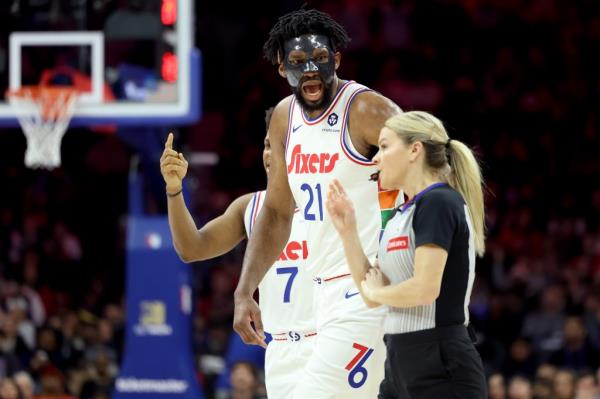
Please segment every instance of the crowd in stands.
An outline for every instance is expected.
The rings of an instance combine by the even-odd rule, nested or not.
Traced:
[[[391,98],[406,110],[428,110],[446,122],[450,135],[473,145],[482,159],[487,186],[487,253],[478,263],[470,309],[488,379],[491,399],[600,399],[600,183],[600,128],[599,124],[600,66],[593,50],[600,48],[600,8],[595,0],[564,2],[553,0],[372,1],[334,0],[310,3],[331,14],[347,27],[353,42],[343,53],[339,77],[363,83]],[[0,214],[0,398],[70,397],[108,399],[122,353],[124,329],[124,219],[127,209],[127,161],[108,169],[100,164],[117,153],[126,161],[133,151],[113,136],[68,133],[63,144],[64,167],[52,172],[30,171],[23,167],[24,140],[18,130],[0,130],[0,175],[2,179]],[[193,193],[194,214],[199,225],[220,213],[237,195],[264,188],[265,180],[260,158],[264,127],[264,111],[290,92],[288,87],[261,55],[261,44],[276,17],[297,4],[271,2],[262,15],[250,19],[252,3],[243,3],[234,11],[224,2],[198,2],[196,43],[204,53],[204,118],[199,124],[181,130],[178,139],[186,151],[216,151],[221,158],[217,167],[190,169],[190,177],[200,188]],[[194,348],[199,374],[210,398],[218,387],[217,377],[224,371],[232,331],[233,295],[244,250],[240,248],[218,260],[193,265],[195,280]],[[239,360],[228,368],[223,397],[239,399],[262,396],[260,363]],[[164,212],[164,199],[156,199],[157,209]]]

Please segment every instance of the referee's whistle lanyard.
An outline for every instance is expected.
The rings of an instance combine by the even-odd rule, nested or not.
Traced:
[[[405,203],[399,206],[397,209],[398,212],[402,213],[411,206],[420,198],[425,194],[433,189],[438,188],[436,187],[448,186],[448,183],[444,182],[438,182],[433,184],[432,184],[424,189],[418,193],[411,199]]]

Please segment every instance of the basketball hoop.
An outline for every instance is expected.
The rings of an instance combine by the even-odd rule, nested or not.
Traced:
[[[32,168],[41,168],[52,169],[61,165],[60,145],[74,112],[78,97],[78,90],[69,86],[24,86],[17,90],[7,92],[7,96],[27,139],[27,149],[25,155],[25,166]]]

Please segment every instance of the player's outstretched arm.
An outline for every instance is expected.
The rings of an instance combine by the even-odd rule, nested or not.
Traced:
[[[228,208],[224,214],[209,222],[199,230],[187,208],[181,191],[183,179],[187,172],[188,164],[182,154],[177,152],[172,147],[174,134],[170,133],[165,144],[165,149],[161,158],[161,172],[165,181],[168,198],[168,219],[175,249],[182,260],[187,263],[211,258],[222,255],[232,249],[246,236],[243,219],[245,209],[253,194],[248,194],[237,198]]]
[[[287,132],[287,124],[289,100],[282,100],[274,110],[269,129],[269,134],[271,145],[271,159],[270,163],[267,190],[264,204],[258,216],[247,246],[239,282],[234,295],[235,304],[234,323],[234,329],[246,344],[265,345],[260,311],[253,295],[263,277],[282,251],[289,237],[294,209],[294,203],[288,182],[285,158],[285,140]]]

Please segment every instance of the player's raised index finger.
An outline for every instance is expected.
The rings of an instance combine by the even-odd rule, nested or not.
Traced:
[[[169,133],[169,134],[165,143],[165,148],[170,149],[172,149],[173,139],[173,133]]]

